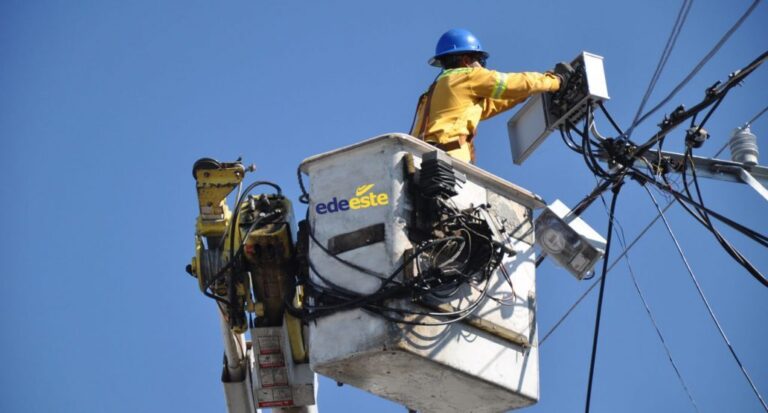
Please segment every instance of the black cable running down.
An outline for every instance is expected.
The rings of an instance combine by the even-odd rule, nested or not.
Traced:
[[[675,361],[658,324],[645,297],[640,287],[628,254],[623,252],[622,257],[617,258],[615,262],[623,257],[630,275],[633,284],[637,293],[662,345],[674,371],[683,389],[686,393],[693,406],[695,411],[699,412],[698,406],[685,381],[682,376],[682,374]],[[626,236],[623,227],[617,218],[615,219],[617,228],[616,235],[620,245],[627,252]],[[601,196],[601,200],[607,213],[609,214],[609,208],[603,196]],[[648,191],[647,185],[642,186]],[[609,272],[611,268],[609,265]]]
[[[568,148],[577,153],[581,153],[581,150],[576,144],[570,136],[566,134],[565,127],[560,127],[559,132],[563,141],[566,145]]]
[[[588,384],[586,400],[585,412],[589,413],[590,409],[591,397],[595,363],[597,352],[597,347],[599,335],[599,331],[604,293],[606,276],[608,267],[608,261],[613,231],[615,208],[622,183],[619,183],[612,188],[613,194],[610,208],[608,230],[604,257],[603,258],[603,265],[602,274],[600,280],[600,287],[598,299],[597,310],[591,357]]]
[[[597,103],[601,110],[614,128],[620,135],[623,135],[624,133],[607,110],[604,105],[605,104],[601,101]]]
[[[666,204],[664,208],[660,208],[660,212],[650,221],[611,264],[608,269],[609,273],[627,253],[636,245],[638,241],[644,237],[654,224],[662,217],[662,213],[667,211],[676,203],[676,199],[672,199]],[[543,337],[539,342],[539,347],[543,344],[573,312],[580,303],[591,293],[601,280],[602,276],[591,284],[574,302],[555,324],[551,327],[549,331],[543,335]],[[726,141],[711,158],[717,158],[726,148],[728,144]],[[541,261],[537,260],[536,265],[539,265]]]
[[[728,254],[730,255],[751,274],[751,275],[765,286],[768,287],[768,281],[757,269],[752,263],[730,244],[714,226],[711,221],[708,213],[704,210],[698,210],[704,220],[705,226],[715,237]],[[693,180],[699,201],[699,204],[704,208],[704,202],[699,185],[695,167],[692,157],[690,147],[687,154],[687,160],[690,164]]]

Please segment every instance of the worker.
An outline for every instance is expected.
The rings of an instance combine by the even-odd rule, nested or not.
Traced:
[[[484,68],[489,55],[482,47],[478,39],[466,29],[452,29],[443,34],[438,41],[435,54],[429,61],[430,65],[443,68],[441,73],[419,100],[411,131],[412,135],[446,151],[452,157],[468,162],[475,163],[474,139],[479,121],[487,119],[513,107],[533,94],[544,92],[555,92],[564,87],[574,70],[564,63],[558,63],[554,72],[540,73],[533,72],[515,73],[504,73]]]

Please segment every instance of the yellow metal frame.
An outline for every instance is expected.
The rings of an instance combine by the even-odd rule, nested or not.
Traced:
[[[231,212],[226,203],[226,197],[243,181],[245,170],[242,164],[236,163],[234,164],[224,164],[223,169],[199,169],[195,171],[200,215],[199,215],[196,226],[197,234],[201,236],[222,236],[227,230],[227,225],[231,217]]]
[[[307,362],[308,360],[302,326],[300,320],[286,312],[284,320],[288,334],[293,360],[297,363]],[[298,286],[292,303],[293,307],[299,309],[302,307],[303,295],[303,286]]]

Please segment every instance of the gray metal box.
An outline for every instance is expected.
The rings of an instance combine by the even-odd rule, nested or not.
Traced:
[[[531,97],[528,101],[507,123],[510,142],[514,164],[521,165],[545,139],[568,120],[575,122],[584,115],[586,108],[591,104],[609,99],[603,64],[603,57],[587,52],[583,52],[571,63],[577,74],[575,78],[582,87],[571,94],[570,103],[564,111],[553,106],[550,99],[552,94],[538,94]]]

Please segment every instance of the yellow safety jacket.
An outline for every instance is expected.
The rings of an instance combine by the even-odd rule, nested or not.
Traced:
[[[557,91],[560,86],[559,78],[553,74],[532,72],[514,73],[504,73],[483,68],[457,68],[443,71],[427,92],[420,97],[416,112],[416,117],[411,134],[444,150],[453,157],[468,162],[474,162],[474,146],[473,141],[479,121],[487,119],[513,107],[535,93]]]

